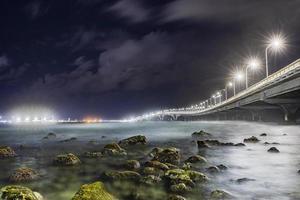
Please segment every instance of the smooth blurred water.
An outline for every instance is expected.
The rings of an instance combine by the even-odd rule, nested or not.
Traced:
[[[36,169],[44,175],[43,179],[36,182],[25,184],[42,193],[48,200],[61,199],[70,199],[81,184],[90,182],[98,179],[100,172],[113,168],[113,165],[97,160],[84,160],[83,165],[76,169],[60,169],[51,165],[51,161],[56,154],[66,152],[72,152],[79,155],[86,150],[101,150],[104,144],[138,134],[143,134],[149,139],[148,151],[155,146],[174,146],[180,149],[184,159],[198,152],[197,146],[192,141],[191,132],[202,130],[212,133],[214,139],[237,143],[250,136],[257,136],[261,141],[255,144],[249,144],[245,147],[214,147],[208,150],[200,152],[209,162],[207,166],[225,164],[229,169],[214,175],[207,173],[211,181],[206,185],[210,190],[217,189],[224,189],[230,192],[239,199],[252,200],[260,199],[289,200],[300,199],[300,176],[297,172],[300,167],[300,126],[239,122],[241,121],[223,122],[156,122],[122,123],[80,124],[65,124],[32,126],[28,125],[7,126],[0,128],[0,145],[8,145],[13,147],[20,156],[12,160],[0,160],[0,186],[8,184],[6,180],[12,170],[20,166],[28,166]],[[41,139],[50,132],[55,132],[58,136],[57,140],[46,142]],[[77,136],[77,141],[70,143],[61,143],[57,141]],[[255,180],[238,184],[235,180],[241,178],[250,178]],[[270,153],[266,151],[272,146],[276,146],[281,153]],[[279,145],[263,145],[265,141],[281,143]],[[93,146],[87,142],[95,139],[99,144]],[[196,192],[188,199],[198,199]],[[259,137],[262,132],[268,133],[267,137]],[[21,144],[26,148],[20,149]],[[118,191],[112,187],[111,191]]]

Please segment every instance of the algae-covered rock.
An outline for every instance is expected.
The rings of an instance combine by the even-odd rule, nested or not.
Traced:
[[[166,171],[164,170],[169,170],[169,169],[168,165],[165,164],[155,160],[151,161],[147,162],[146,161],[145,166],[150,167],[151,167],[162,170]]]
[[[210,200],[219,200],[232,199],[233,196],[228,192],[223,190],[214,190],[216,191],[212,191],[210,195]]]
[[[7,158],[15,157],[16,155],[15,151],[10,147],[6,146],[0,146],[0,159]]]
[[[154,156],[153,160],[156,160],[163,163],[168,163],[175,164],[175,165],[179,164],[180,160],[180,154],[178,149],[174,148],[167,148],[163,150],[164,151],[159,152]]]
[[[54,162],[55,165],[68,166],[76,165],[81,163],[81,162],[78,157],[71,153],[67,153],[69,154],[65,154],[57,155],[53,162]]]
[[[173,195],[169,195],[167,200],[186,200],[186,198],[182,196],[178,195],[177,195],[171,194]]]
[[[113,143],[105,145],[102,151],[103,155],[116,156],[126,156],[127,154],[125,150],[126,149],[121,148],[117,143]]]
[[[123,147],[130,145],[132,145],[143,144],[143,145],[147,143],[147,140],[145,136],[141,135],[136,135],[138,136],[134,136],[121,140],[120,142],[119,140],[119,145]]]
[[[150,157],[154,157],[157,153],[159,153],[163,151],[163,148],[158,147],[154,147],[156,148],[153,148],[149,154]]]
[[[203,173],[191,170],[173,169],[174,170],[169,170],[165,173],[165,177],[166,177],[169,179],[171,184],[185,183],[185,184],[190,186],[194,186],[196,182],[204,182],[208,180],[207,175],[206,177]]]
[[[160,176],[164,174],[164,171],[160,169],[152,167],[145,167],[143,170],[143,174],[146,175],[153,175]]]
[[[161,182],[161,178],[158,176],[152,175],[148,175],[146,176],[141,179],[141,183],[148,185],[154,185],[160,182]]]
[[[16,169],[9,177],[9,181],[12,182],[23,182],[30,181],[34,180],[38,178],[38,173],[34,170],[30,168],[24,167],[22,168]]]
[[[210,137],[211,135],[211,134],[206,132],[202,130],[198,131],[200,132],[196,132],[192,133],[192,136],[195,137]]]
[[[208,172],[213,174],[214,173],[219,173],[220,171],[220,169],[216,166],[211,166],[207,168],[207,170]]]
[[[192,190],[191,187],[190,187],[183,183],[178,183],[180,184],[172,185],[171,184],[170,190],[175,193],[179,194],[183,194],[191,191]]]
[[[125,166],[126,168],[131,170],[135,170],[140,168],[140,162],[136,160],[127,160]]]
[[[136,181],[140,180],[141,176],[139,173],[132,171],[108,171],[110,172],[105,172],[104,175],[106,178],[113,180],[132,180]]]
[[[206,163],[207,161],[205,158],[199,155],[195,155],[190,157],[186,160],[186,162],[193,163]]]
[[[197,182],[204,182],[208,180],[208,177],[205,175],[203,173],[191,170],[186,170],[186,174],[189,176],[192,181]]]
[[[116,198],[106,191],[106,190],[103,183],[101,182],[94,182],[96,183],[89,184],[85,184],[81,186],[79,190],[72,199],[73,200],[116,200]]]
[[[249,138],[245,138],[244,141],[246,143],[256,143],[260,141],[257,137],[253,136]]]
[[[9,185],[11,186],[6,186],[2,188],[1,189],[1,199],[6,200],[43,200],[43,198],[39,193],[35,192],[34,192],[30,189],[29,188],[17,185]]]

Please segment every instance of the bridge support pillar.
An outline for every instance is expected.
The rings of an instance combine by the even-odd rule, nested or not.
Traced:
[[[289,122],[296,122],[297,118],[296,115],[296,113],[299,107],[299,105],[291,104],[281,104],[280,107],[282,108],[284,115],[284,121]]]

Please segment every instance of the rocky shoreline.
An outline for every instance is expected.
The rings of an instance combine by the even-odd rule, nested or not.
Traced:
[[[138,135],[123,139],[117,142],[107,143],[99,150],[96,140],[90,141],[87,145],[98,147],[90,151],[86,151],[78,155],[72,152],[63,152],[53,157],[51,165],[62,169],[78,167],[84,165],[88,165],[87,160],[95,160],[95,163],[101,163],[113,161],[114,166],[94,176],[94,180],[81,186],[71,199],[74,200],[114,200],[118,199],[139,200],[158,199],[177,200],[187,200],[191,194],[197,194],[199,199],[219,200],[220,199],[235,199],[234,195],[227,191],[221,189],[209,190],[206,186],[210,181],[209,174],[217,174],[228,169],[228,167],[221,163],[215,166],[210,164],[209,159],[205,157],[205,149],[221,148],[226,147],[241,148],[245,147],[247,143],[257,143],[261,141],[256,137],[245,138],[243,142],[239,143],[223,142],[212,138],[213,134],[202,131],[192,133],[191,138],[191,144],[198,147],[198,153],[189,155],[182,155],[181,149],[173,146],[160,146],[152,147],[144,135]],[[15,170],[8,178],[12,185],[8,185],[1,188],[1,199],[10,200],[24,199],[29,200],[40,200],[44,199],[41,193],[34,191],[27,187],[23,186],[23,183],[38,181],[43,178],[39,172],[28,167],[22,167]],[[18,156],[13,148],[6,146],[0,146],[0,159],[10,160]],[[57,137],[56,134],[51,132],[42,139],[44,143],[56,141]],[[72,143],[78,139],[73,137],[73,138],[57,141],[60,143]],[[240,178],[235,182],[240,183],[248,181],[256,181],[250,178]],[[276,147],[271,147],[267,152],[274,153],[281,153]],[[264,133],[258,137],[265,137],[268,135]],[[156,192],[155,197],[152,194]]]

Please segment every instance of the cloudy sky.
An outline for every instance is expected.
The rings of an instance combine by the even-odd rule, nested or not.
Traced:
[[[19,105],[43,105],[54,109],[61,117],[82,117],[88,115],[97,115],[107,118],[116,118],[162,108],[179,107],[199,102],[210,96],[215,91],[223,88],[233,70],[242,64],[246,57],[255,55],[263,59],[266,37],[277,32],[283,33],[288,39],[287,49],[280,54],[272,55],[270,62],[272,72],[300,57],[300,0],[147,0],[69,0],[59,1],[51,0],[15,1],[3,0],[0,4],[1,17],[0,22],[0,115]],[[252,82],[263,77],[263,69],[252,74]]]

